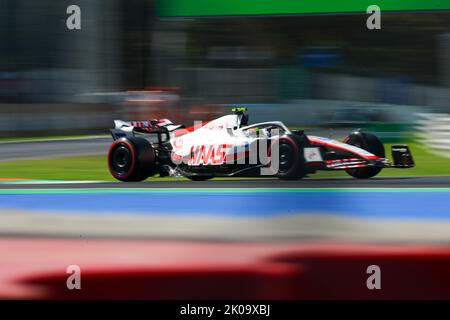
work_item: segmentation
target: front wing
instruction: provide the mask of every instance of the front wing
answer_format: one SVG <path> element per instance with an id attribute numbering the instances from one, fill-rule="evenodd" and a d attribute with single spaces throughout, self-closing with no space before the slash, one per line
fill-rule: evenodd
<path id="1" fill-rule="evenodd" d="M 415 166 L 413 157 L 408 146 L 404 145 L 393 145 L 391 148 L 391 152 L 393 161 L 392 162 L 385 158 L 375 157 L 377 158 L 367 158 L 356 156 L 341 157 L 336 159 L 330 159 L 328 155 L 323 153 L 325 152 L 317 147 L 305 148 L 305 160 L 307 166 L 316 170 L 337 170 L 370 167 L 393 168 L 411 168 Z M 315 157 L 311 157 L 311 155 L 315 155 Z"/>

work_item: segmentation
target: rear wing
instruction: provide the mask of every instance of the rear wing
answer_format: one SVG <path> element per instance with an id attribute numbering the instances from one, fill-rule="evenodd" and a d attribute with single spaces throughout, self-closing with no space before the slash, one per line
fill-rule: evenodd
<path id="1" fill-rule="evenodd" d="M 166 126 L 161 126 L 155 121 L 130 121 L 114 120 L 115 128 L 110 130 L 113 140 L 129 137 L 141 137 L 147 139 L 151 143 L 161 143 L 170 140 L 170 135 L 169 131 Z"/>

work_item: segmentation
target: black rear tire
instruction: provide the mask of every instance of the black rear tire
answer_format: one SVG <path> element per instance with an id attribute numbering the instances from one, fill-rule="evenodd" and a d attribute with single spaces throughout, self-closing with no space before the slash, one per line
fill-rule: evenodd
<path id="1" fill-rule="evenodd" d="M 385 150 L 383 144 L 378 137 L 370 133 L 356 132 L 347 137 L 345 140 L 346 143 L 360 148 L 366 150 L 371 153 L 379 157 L 384 158 L 385 156 Z M 346 169 L 346 172 L 351 176 L 358 179 L 367 179 L 375 176 L 381 172 L 382 168 L 380 167 L 367 167 L 365 168 L 360 168 Z"/>
<path id="2" fill-rule="evenodd" d="M 142 138 L 122 138 L 113 142 L 108 153 L 108 164 L 111 175 L 120 181 L 129 182 L 143 181 L 150 176 L 156 174 L 156 157 L 154 149 L 148 141 Z"/>

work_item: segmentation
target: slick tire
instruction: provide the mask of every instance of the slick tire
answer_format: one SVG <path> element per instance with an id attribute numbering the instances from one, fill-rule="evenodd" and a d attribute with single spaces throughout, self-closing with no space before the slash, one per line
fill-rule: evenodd
<path id="1" fill-rule="evenodd" d="M 108 165 L 111 175 L 120 181 L 129 182 L 143 181 L 156 172 L 156 158 L 155 151 L 149 142 L 142 138 L 132 137 L 134 138 L 122 138 L 114 141 L 110 147 L 108 154 Z"/>
<path id="2" fill-rule="evenodd" d="M 305 162 L 303 148 L 303 144 L 300 138 L 295 135 L 289 135 L 280 137 L 276 142 L 278 143 L 278 166 L 276 175 L 279 179 L 286 180 L 299 180 L 305 176 Z M 274 151 L 275 146 L 272 144 L 269 152 L 271 156 Z M 272 166 L 274 165 L 271 160 Z"/>
<path id="3" fill-rule="evenodd" d="M 364 149 L 373 154 L 379 157 L 385 158 L 385 151 L 384 147 L 382 143 L 378 137 L 374 135 L 369 133 L 358 132 L 350 135 L 344 140 L 345 143 Z M 351 176 L 358 179 L 365 179 L 370 178 L 375 176 L 381 172 L 382 168 L 372 167 L 366 168 L 360 168 L 346 169 L 346 172 Z"/>

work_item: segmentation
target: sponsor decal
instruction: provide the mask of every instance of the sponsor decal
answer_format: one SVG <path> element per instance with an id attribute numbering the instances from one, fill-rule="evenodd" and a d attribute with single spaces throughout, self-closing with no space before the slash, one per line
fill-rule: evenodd
<path id="1" fill-rule="evenodd" d="M 228 149 L 234 145 L 228 144 L 221 144 L 219 145 L 202 145 L 192 146 L 190 152 L 190 158 L 188 162 L 189 165 L 206 165 L 210 164 L 217 165 L 223 164 L 225 162 L 226 156 Z"/>
<path id="2" fill-rule="evenodd" d="M 319 162 L 323 161 L 322 157 L 320 153 L 319 148 L 304 148 L 304 153 L 305 161 L 308 162 Z"/>

